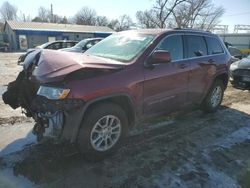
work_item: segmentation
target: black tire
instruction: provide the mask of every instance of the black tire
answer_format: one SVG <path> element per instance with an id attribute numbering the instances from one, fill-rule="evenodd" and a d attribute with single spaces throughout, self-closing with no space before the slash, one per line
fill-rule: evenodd
<path id="1" fill-rule="evenodd" d="M 204 100 L 201 105 L 201 110 L 205 112 L 215 112 L 221 104 L 221 103 L 223 99 L 224 94 L 225 86 L 222 80 L 216 80 L 213 84 Z M 217 90 L 218 93 L 220 90 L 220 96 L 218 96 L 216 102 L 213 102 L 213 96 Z"/>
<path id="2" fill-rule="evenodd" d="M 100 160 L 111 154 L 118 149 L 121 143 L 122 139 L 126 136 L 128 128 L 128 119 L 126 114 L 124 110 L 119 106 L 113 103 L 105 102 L 94 106 L 90 108 L 84 118 L 83 123 L 79 131 L 78 137 L 77 141 L 80 152 L 85 155 L 85 157 L 91 160 Z M 112 132 L 113 125 L 116 125 L 113 127 L 118 127 L 116 132 L 120 132 L 119 136 L 115 137 L 115 133 L 113 136 L 115 142 L 113 146 L 111 140 L 112 136 L 106 134 L 114 134 L 109 132 L 110 131 Z M 109 128 L 102 129 L 99 125 L 107 123 L 107 118 L 110 125 L 110 130 L 107 130 Z M 104 147 L 105 143 L 106 145 L 110 144 L 109 149 L 105 150 Z M 101 145 L 96 147 L 95 143 L 97 143 Z M 100 140 L 103 140 L 104 143 L 100 144 Z M 101 129 L 97 132 L 93 131 L 98 130 L 96 129 Z M 103 151 L 99 150 L 103 147 Z M 97 141 L 96 138 L 101 138 Z M 92 140 L 95 138 L 96 142 Z M 119 121 L 120 123 L 120 130 L 119 127 Z M 107 125 L 101 125 L 104 127 Z M 111 118 L 112 124 L 110 121 Z M 96 123 L 99 122 L 99 124 Z"/>

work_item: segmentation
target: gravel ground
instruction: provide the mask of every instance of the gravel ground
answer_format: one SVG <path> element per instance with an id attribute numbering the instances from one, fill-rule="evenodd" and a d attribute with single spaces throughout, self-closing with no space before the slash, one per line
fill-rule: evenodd
<path id="1" fill-rule="evenodd" d="M 78 153 L 74 147 L 64 145 L 59 147 L 46 141 L 41 144 L 37 144 L 34 137 L 30 132 L 34 122 L 30 119 L 25 118 L 21 113 L 21 109 L 13 110 L 0 100 L 0 187 L 19 187 L 23 188 L 32 187 L 144 187 L 213 187 L 231 188 L 242 187 L 250 187 L 250 92 L 237 90 L 229 86 L 226 91 L 222 107 L 216 113 L 205 114 L 198 110 L 158 118 L 138 125 L 136 129 L 132 130 L 130 135 L 125 141 L 122 147 L 112 156 L 100 162 L 92 162 L 87 160 Z M 21 68 L 15 64 L 20 54 L 8 54 L 0 53 L 0 92 L 4 91 L 8 82 L 14 80 Z"/>

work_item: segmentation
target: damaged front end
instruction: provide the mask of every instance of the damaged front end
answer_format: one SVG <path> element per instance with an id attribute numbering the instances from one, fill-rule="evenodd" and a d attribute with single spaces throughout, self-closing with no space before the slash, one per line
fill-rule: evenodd
<path id="1" fill-rule="evenodd" d="M 81 119 L 83 114 L 83 108 L 85 103 L 80 99 L 70 99 L 54 100 L 50 100 L 42 96 L 38 96 L 32 101 L 31 108 L 34 113 L 33 118 L 35 119 L 36 123 L 32 132 L 36 135 L 38 140 L 42 139 L 44 135 L 52 137 L 59 139 L 65 139 L 74 142 L 74 138 L 77 136 L 77 132 L 73 128 L 75 124 L 75 128 L 81 123 Z"/>
<path id="2" fill-rule="evenodd" d="M 51 136 L 60 140 L 69 140 L 70 142 L 74 142 L 77 136 L 80 125 L 82 121 L 85 105 L 85 101 L 79 98 L 68 97 L 71 89 L 66 87 L 66 83 L 69 85 L 70 80 L 75 79 L 80 80 L 109 73 L 107 70 L 117 70 L 119 65 L 100 64 L 97 59 L 90 59 L 86 56 L 65 52 L 57 52 L 50 50 L 38 50 L 28 54 L 23 65 L 23 69 L 19 74 L 16 80 L 10 83 L 9 84 L 7 90 L 2 97 L 5 103 L 9 105 L 14 109 L 21 107 L 27 117 L 32 117 L 36 122 L 33 129 L 33 133 L 37 136 L 37 140 L 40 141 L 44 136 Z"/>
<path id="3" fill-rule="evenodd" d="M 21 107 L 23 112 L 27 117 L 31 117 L 35 120 L 35 124 L 32 132 L 37 136 L 37 140 L 40 141 L 44 135 L 56 138 L 64 138 L 72 140 L 74 133 L 68 128 L 67 132 L 63 132 L 68 121 L 68 118 L 72 120 L 71 123 L 78 118 L 74 117 L 73 119 L 67 117 L 71 116 L 72 109 L 73 111 L 79 117 L 81 117 L 81 114 L 77 113 L 77 109 L 81 109 L 84 105 L 83 101 L 79 99 L 65 99 L 69 92 L 69 90 L 60 90 L 57 85 L 55 88 L 58 88 L 58 93 L 50 87 L 42 86 L 39 81 L 34 79 L 34 71 L 42 60 L 41 55 L 42 51 L 36 51 L 29 55 L 24 63 L 23 67 L 24 67 L 17 77 L 16 80 L 8 84 L 7 90 L 2 96 L 4 103 L 10 105 L 14 109 Z M 82 120 L 78 120 L 77 124 L 79 122 Z"/>

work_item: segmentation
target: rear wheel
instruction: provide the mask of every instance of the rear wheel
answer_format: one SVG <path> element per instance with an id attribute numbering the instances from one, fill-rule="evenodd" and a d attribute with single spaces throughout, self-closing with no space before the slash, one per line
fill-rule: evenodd
<path id="1" fill-rule="evenodd" d="M 87 113 L 79 132 L 78 141 L 78 145 L 81 152 L 86 155 L 87 158 L 94 159 L 101 159 L 110 154 L 114 152 L 119 146 L 123 137 L 125 136 L 127 132 L 128 122 L 126 114 L 123 109 L 119 106 L 115 104 L 111 103 L 102 103 L 91 108 Z"/>
<path id="2" fill-rule="evenodd" d="M 223 98 L 225 87 L 222 81 L 220 80 L 216 80 L 210 89 L 209 92 L 203 102 L 201 106 L 201 109 L 206 112 L 212 112 L 216 111 L 221 104 Z"/>

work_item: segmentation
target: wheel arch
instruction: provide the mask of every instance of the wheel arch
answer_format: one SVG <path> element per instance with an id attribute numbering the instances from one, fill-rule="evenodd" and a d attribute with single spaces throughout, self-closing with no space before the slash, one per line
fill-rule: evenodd
<path id="1" fill-rule="evenodd" d="M 217 80 L 221 80 L 222 81 L 224 85 L 224 88 L 225 90 L 228 84 L 229 77 L 228 73 L 224 72 L 220 74 L 217 74 L 207 87 L 206 90 L 206 91 L 203 96 L 200 102 L 200 104 L 202 104 L 209 93 L 209 92 L 211 88 Z"/>
<path id="2" fill-rule="evenodd" d="M 116 93 L 118 94 L 114 94 L 100 97 L 93 99 L 90 101 L 86 102 L 86 103 L 84 106 L 81 121 L 77 127 L 74 128 L 77 130 L 73 132 L 77 133 L 73 136 L 72 140 L 76 141 L 78 136 L 78 133 L 79 131 L 85 116 L 88 112 L 90 110 L 96 106 L 106 102 L 110 102 L 118 105 L 124 110 L 127 115 L 128 119 L 128 123 L 129 127 L 127 128 L 130 128 L 134 126 L 136 118 L 135 107 L 134 109 L 134 104 L 131 98 L 128 94 L 124 93 Z"/>
<path id="3" fill-rule="evenodd" d="M 120 106 L 126 113 L 128 117 L 129 127 L 131 127 L 133 126 L 135 122 L 136 116 L 134 105 L 131 98 L 128 94 L 122 93 L 117 93 L 119 94 L 115 94 L 99 97 L 94 99 L 86 103 L 84 112 L 83 117 L 84 119 L 84 116 L 88 111 L 89 110 L 95 106 L 100 104 L 102 103 L 109 102 L 114 103 Z"/>
<path id="4" fill-rule="evenodd" d="M 228 73 L 223 73 L 218 75 L 217 75 L 214 80 L 212 84 L 217 80 L 222 80 L 225 87 L 226 88 L 228 84 L 229 77 Z"/>

